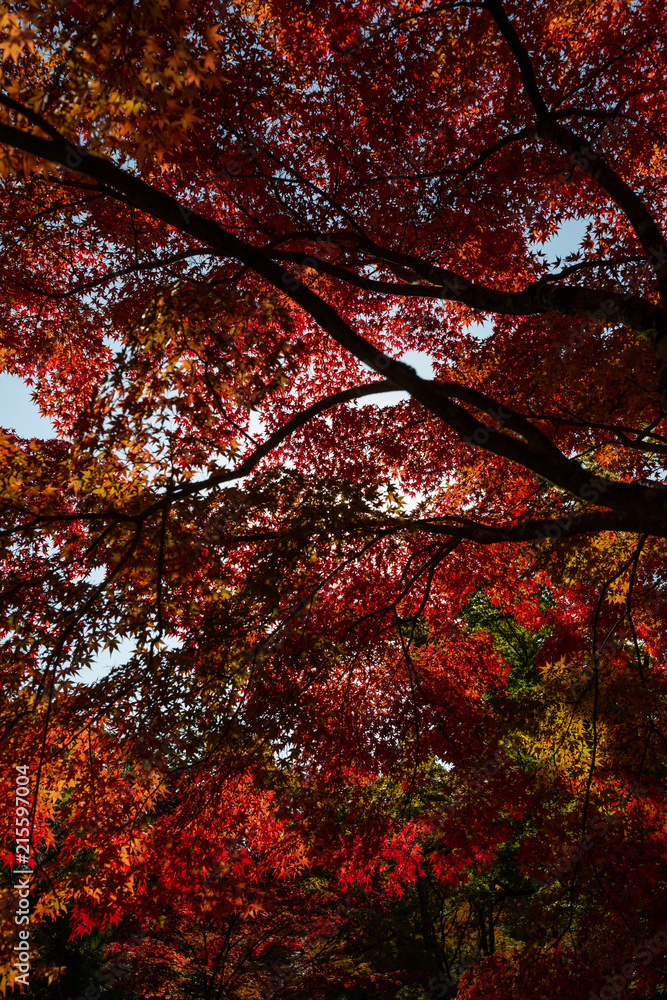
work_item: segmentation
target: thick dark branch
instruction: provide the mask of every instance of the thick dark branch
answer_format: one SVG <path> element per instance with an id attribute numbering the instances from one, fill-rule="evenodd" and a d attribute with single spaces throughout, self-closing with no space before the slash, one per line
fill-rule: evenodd
<path id="1" fill-rule="evenodd" d="M 458 399 L 489 415 L 501 427 L 506 427 L 522 438 L 538 453 L 548 460 L 559 462 L 563 456 L 560 451 L 547 436 L 522 415 L 499 404 L 483 392 L 452 382 L 434 382 L 430 383 L 446 397 Z"/>
<path id="2" fill-rule="evenodd" d="M 310 268 L 353 286 L 365 290 L 389 295 L 408 296 L 441 300 L 442 296 L 441 289 L 436 286 L 419 282 L 407 284 L 399 282 L 392 282 L 369 278 L 364 275 L 360 275 L 342 266 L 299 251 L 270 251 L 271 259 L 293 263 Z"/>
<path id="3" fill-rule="evenodd" d="M 488 525 L 455 516 L 432 519 L 404 519 L 404 527 L 415 527 L 424 532 L 474 541 L 485 545 L 503 542 L 524 544 L 528 542 L 563 539 L 580 535 L 610 531 L 638 533 L 643 532 L 660 537 L 667 537 L 667 524 L 647 514 L 643 517 L 628 516 L 619 511 L 586 511 L 576 515 L 566 514 L 556 518 L 532 519 L 508 526 Z"/>
<path id="4" fill-rule="evenodd" d="M 660 310 L 640 297 L 623 295 L 612 289 L 598 290 L 572 285 L 557 287 L 552 284 L 559 276 L 547 276 L 519 291 L 504 291 L 476 284 L 447 269 L 433 265 L 416 256 L 364 244 L 365 250 L 379 261 L 391 264 L 406 274 L 406 283 L 388 282 L 369 278 L 321 258 L 295 251 L 271 251 L 271 257 L 305 266 L 361 289 L 384 294 L 428 298 L 461 303 L 481 312 L 522 316 L 535 314 L 558 313 L 588 319 L 616 319 L 642 335 L 657 328 L 660 322 Z"/>
<path id="5" fill-rule="evenodd" d="M 325 397 L 295 415 L 285 424 L 274 432 L 258 447 L 235 469 L 227 472 L 215 474 L 202 481 L 192 482 L 177 488 L 170 494 L 170 502 L 248 475 L 259 463 L 264 458 L 297 429 L 319 414 L 343 402 L 375 394 L 397 391 L 396 385 L 388 380 L 382 380 L 362 386 L 353 387 Z M 162 501 L 145 512 L 145 516 L 162 505 Z"/>
<path id="6" fill-rule="evenodd" d="M 437 385 L 421 378 L 411 367 L 386 355 L 348 325 L 333 307 L 268 257 L 262 250 L 248 244 L 226 231 L 217 223 L 181 205 L 171 196 L 150 186 L 109 161 L 75 147 L 65 141 L 49 141 L 6 124 L 0 124 L 0 141 L 33 155 L 61 165 L 98 181 L 113 196 L 119 195 L 139 210 L 176 228 L 221 254 L 237 260 L 254 271 L 297 303 L 338 343 L 364 364 L 381 373 L 398 388 L 405 390 L 464 439 L 479 444 L 484 450 L 525 467 L 565 491 L 595 503 L 604 492 L 603 505 L 642 518 L 648 504 L 653 507 L 656 519 L 667 519 L 667 498 L 664 490 L 592 477 L 578 462 L 570 460 L 556 449 L 547 451 L 532 442 L 489 429 L 463 408 L 453 403 Z M 508 296 L 503 292 L 485 291 L 491 304 L 470 303 L 474 307 L 507 313 L 525 295 L 536 295 L 553 308 L 559 296 L 567 295 L 570 289 L 544 288 L 531 293 L 521 292 Z M 432 280 L 451 273 L 432 267 L 425 280 Z M 639 310 L 651 310 L 650 306 L 640 300 L 629 300 Z M 400 255 L 383 252 L 388 260 Z M 475 442 L 473 436 L 477 433 L 486 437 Z M 566 312 L 571 312 L 572 303 L 568 300 Z M 458 299 L 465 301 L 465 289 Z"/>
<path id="7" fill-rule="evenodd" d="M 587 141 L 557 121 L 554 113 L 547 107 L 539 88 L 528 52 L 519 37 L 500 0 L 485 0 L 485 4 L 512 52 L 518 66 L 524 90 L 535 112 L 537 123 L 537 136 L 552 142 L 568 153 L 572 161 L 598 184 L 622 211 L 632 226 L 648 258 L 652 264 L 657 278 L 663 309 L 667 308 L 667 244 L 660 228 L 639 196 Z M 663 320 L 656 329 L 656 340 L 662 339 L 667 333 Z"/>
<path id="8" fill-rule="evenodd" d="M 38 528 L 46 524 L 67 523 L 82 521 L 110 520 L 115 523 L 126 522 L 140 523 L 179 500 L 214 487 L 249 475 L 263 459 L 297 429 L 319 414 L 341 403 L 371 395 L 396 391 L 396 386 L 388 380 L 381 380 L 366 385 L 353 387 L 325 397 L 295 415 L 285 424 L 275 431 L 234 469 L 213 475 L 204 480 L 189 483 L 169 490 L 164 497 L 149 506 L 139 513 L 130 514 L 113 510 L 90 513 L 82 511 L 71 514 L 48 514 L 43 516 L 29 511 L 30 520 L 0 531 L 0 537 Z"/>
<path id="9" fill-rule="evenodd" d="M 49 122 L 36 112 L 12 98 L 7 94 L 0 92 L 0 104 L 28 121 L 34 126 L 40 129 L 57 142 L 62 139 L 60 133 Z"/>
<path id="10" fill-rule="evenodd" d="M 546 119 L 549 115 L 549 110 L 543 98 L 535 76 L 529 56 L 515 29 L 513 24 L 507 15 L 500 0 L 485 0 L 484 6 L 488 9 L 512 52 L 517 63 L 524 89 L 535 111 L 538 121 Z"/>
<path id="11" fill-rule="evenodd" d="M 551 120 L 540 125 L 538 130 L 541 137 L 554 143 L 567 152 L 574 163 L 597 183 L 622 211 L 632 226 L 656 275 L 663 309 L 667 308 L 667 243 L 660 228 L 640 197 L 604 159 L 601 153 L 593 149 L 585 139 L 577 135 L 567 127 Z M 663 320 L 656 330 L 657 339 L 661 339 L 667 331 Z"/>

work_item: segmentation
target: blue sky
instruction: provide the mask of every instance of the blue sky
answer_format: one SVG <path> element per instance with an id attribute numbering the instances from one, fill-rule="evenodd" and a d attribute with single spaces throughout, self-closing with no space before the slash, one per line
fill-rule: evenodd
<path id="1" fill-rule="evenodd" d="M 50 421 L 41 415 L 37 406 L 32 399 L 32 390 L 20 379 L 2 372 L 0 376 L 0 427 L 13 430 L 23 437 L 34 437 L 49 438 L 55 435 Z"/>

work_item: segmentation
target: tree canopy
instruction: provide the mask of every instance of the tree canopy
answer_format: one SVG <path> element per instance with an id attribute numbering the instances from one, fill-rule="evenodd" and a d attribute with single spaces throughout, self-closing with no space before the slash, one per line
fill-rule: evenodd
<path id="1" fill-rule="evenodd" d="M 0 365 L 29 384 L 57 436 L 41 441 L 0 428 L 0 718 L 3 810 L 0 990 L 26 992 L 16 948 L 29 937 L 31 995 L 226 1000 L 386 1000 L 660 997 L 667 993 L 667 630 L 667 231 L 667 12 L 655 0 L 455 0 L 445 3 L 254 0 L 28 0 L 0 5 Z M 29 866 L 29 934 L 19 938 L 16 868 Z M 563 259 L 554 259 L 548 241 L 575 221 L 584 235 Z"/>

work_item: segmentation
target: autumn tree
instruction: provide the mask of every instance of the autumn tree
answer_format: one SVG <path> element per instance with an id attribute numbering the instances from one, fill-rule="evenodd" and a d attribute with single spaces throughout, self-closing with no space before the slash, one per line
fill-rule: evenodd
<path id="1" fill-rule="evenodd" d="M 17 861 L 12 799 L 17 765 L 31 777 L 32 910 L 45 942 L 33 956 L 34 983 L 59 993 L 71 970 L 45 929 L 65 919 L 71 940 L 103 935 L 107 957 L 123 953 L 113 986 L 142 994 L 231 998 L 438 995 L 573 998 L 659 990 L 665 962 L 665 724 L 667 297 L 665 214 L 665 9 L 652 0 L 326 3 L 30 1 L 1 7 L 2 368 L 31 385 L 57 436 L 27 441 L 8 428 L 1 434 L 3 781 L 5 871 Z M 586 233 L 565 259 L 554 260 L 544 243 L 575 219 Z M 1 939 L 6 984 L 15 984 L 10 896 Z M 106 649 L 116 653 L 115 667 L 88 684 L 79 675 Z M 414 950 L 400 937 L 409 912 Z"/>

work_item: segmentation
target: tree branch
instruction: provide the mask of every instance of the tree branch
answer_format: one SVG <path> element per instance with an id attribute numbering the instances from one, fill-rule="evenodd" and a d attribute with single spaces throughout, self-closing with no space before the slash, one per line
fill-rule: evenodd
<path id="1" fill-rule="evenodd" d="M 305 310 L 333 339 L 365 365 L 382 374 L 397 387 L 406 391 L 467 441 L 530 470 L 564 491 L 595 503 L 604 491 L 604 506 L 631 514 L 643 520 L 646 505 L 652 505 L 657 519 L 667 519 L 667 492 L 659 488 L 622 483 L 593 476 L 577 462 L 570 460 L 554 446 L 548 449 L 489 428 L 451 400 L 437 385 L 421 378 L 409 365 L 389 357 L 350 327 L 332 306 L 269 258 L 263 250 L 250 245 L 223 229 L 219 224 L 180 204 L 168 194 L 156 189 L 107 160 L 60 140 L 46 140 L 6 124 L 0 124 L 0 141 L 37 157 L 42 158 L 97 180 L 113 198 L 116 192 L 139 210 L 184 232 L 222 255 L 236 259 L 282 291 Z M 553 308 L 559 297 L 565 296 L 564 311 L 572 312 L 571 300 L 567 300 L 569 289 L 543 288 L 531 292 L 507 293 L 489 290 L 478 296 L 488 303 L 470 302 L 473 307 L 506 313 L 519 302 L 542 301 Z M 632 299 L 630 304 L 641 310 L 656 313 L 653 308 L 640 300 Z M 425 279 L 452 274 L 447 271 L 431 267 Z M 389 261 L 397 258 L 413 260 L 409 255 L 397 255 L 382 251 Z M 451 296 L 466 302 L 465 282 L 463 293 Z M 184 495 L 196 488 L 195 483 L 182 488 Z M 211 485 L 224 481 L 227 474 L 220 474 Z M 474 441 L 476 431 L 480 440 Z"/>
<path id="2" fill-rule="evenodd" d="M 544 518 L 532 519 L 507 526 L 488 525 L 455 516 L 445 516 L 439 519 L 404 519 L 400 527 L 416 527 L 420 530 L 432 534 L 445 535 L 452 538 L 469 540 L 485 545 L 496 544 L 500 542 L 519 543 L 524 544 L 528 542 L 563 539 L 580 535 L 610 531 L 619 531 L 635 533 L 645 532 L 654 536 L 667 537 L 667 524 L 647 515 L 642 518 L 631 517 L 620 512 L 599 510 L 595 511 L 585 511 L 579 514 L 564 514 L 556 518 Z"/>
<path id="3" fill-rule="evenodd" d="M 524 90 L 535 112 L 537 123 L 537 135 L 552 142 L 568 153 L 573 161 L 607 193 L 627 218 L 652 264 L 657 278 L 663 310 L 667 307 L 667 243 L 657 223 L 641 199 L 615 170 L 605 161 L 600 153 L 592 149 L 588 142 L 568 128 L 556 121 L 556 116 L 546 105 L 539 88 L 528 52 L 519 37 L 500 0 L 484 0 L 484 4 L 490 13 L 513 54 L 518 66 Z M 667 333 L 667 329 L 661 316 L 661 324 L 656 328 L 657 340 L 662 339 Z"/>

